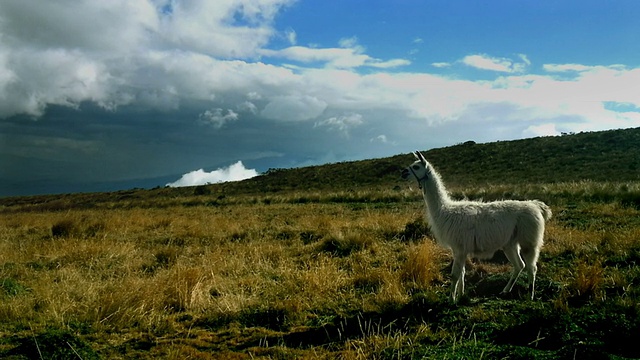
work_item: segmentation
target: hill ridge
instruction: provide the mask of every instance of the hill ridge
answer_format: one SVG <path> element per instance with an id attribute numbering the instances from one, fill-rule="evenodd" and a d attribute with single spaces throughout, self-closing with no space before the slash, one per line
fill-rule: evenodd
<path id="1" fill-rule="evenodd" d="M 487 183 L 500 184 L 513 184 L 526 182 L 551 183 L 587 180 L 598 181 L 640 181 L 640 128 L 603 131 L 485 143 L 466 142 L 450 146 L 423 151 L 425 156 L 443 176 L 447 184 L 459 186 Z M 262 191 L 278 191 L 313 187 L 318 189 L 339 188 L 345 189 L 364 186 L 387 186 L 398 183 L 400 171 L 415 159 L 409 154 L 399 154 L 390 157 L 337 163 L 290 169 L 273 169 L 261 176 L 238 183 L 219 184 L 228 187 L 262 188 Z"/>

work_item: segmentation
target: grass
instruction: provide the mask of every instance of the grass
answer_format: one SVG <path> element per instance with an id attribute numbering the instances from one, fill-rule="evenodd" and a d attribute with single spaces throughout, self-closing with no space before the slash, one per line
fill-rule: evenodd
<path id="1" fill-rule="evenodd" d="M 525 282 L 517 286 L 514 294 L 502 297 L 498 294 L 507 280 L 510 267 L 500 262 L 469 262 L 467 295 L 457 307 L 447 301 L 450 254 L 434 243 L 422 218 L 423 205 L 417 192 L 407 189 L 359 191 L 354 193 L 282 193 L 248 197 L 227 197 L 210 206 L 200 193 L 165 203 L 161 197 L 157 207 L 113 200 L 91 208 L 66 204 L 63 212 L 22 204 L 3 208 L 0 223 L 0 356 L 40 357 L 29 350 L 37 343 L 44 358 L 62 358 L 76 351 L 81 358 L 253 358 L 341 358 L 345 359 L 394 358 L 552 358 L 578 355 L 636 357 L 640 355 L 631 344 L 640 334 L 638 291 L 640 252 L 640 210 L 619 200 L 619 185 L 589 183 L 592 188 L 612 192 L 611 196 L 595 200 L 582 185 L 553 184 L 512 187 L 512 192 L 528 195 L 539 190 L 553 207 L 555 217 L 548 225 L 540 266 L 537 300 L 527 301 Z M 505 190 L 498 185 L 480 191 L 472 187 L 452 189 L 454 194 L 479 194 L 491 198 Z M 314 201 L 299 201 L 302 196 Z"/>

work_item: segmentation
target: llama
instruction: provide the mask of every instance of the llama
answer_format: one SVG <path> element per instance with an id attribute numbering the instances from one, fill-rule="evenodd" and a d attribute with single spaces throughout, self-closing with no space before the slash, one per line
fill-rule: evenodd
<path id="1" fill-rule="evenodd" d="M 438 173 L 420 152 L 413 152 L 417 160 L 401 172 L 404 179 L 412 177 L 416 179 L 422 191 L 426 207 L 427 219 L 438 244 L 451 249 L 453 254 L 453 265 L 451 273 L 451 299 L 455 304 L 464 292 L 465 263 L 469 254 L 481 259 L 489 258 L 498 250 L 503 250 L 513 268 L 510 278 L 502 292 L 503 294 L 511 291 L 523 269 L 527 271 L 532 301 L 534 296 L 538 257 L 542 246 L 545 221 L 551 218 L 552 212 L 546 204 L 538 200 L 526 201 L 507 200 L 491 202 L 457 201 L 450 198 Z"/>

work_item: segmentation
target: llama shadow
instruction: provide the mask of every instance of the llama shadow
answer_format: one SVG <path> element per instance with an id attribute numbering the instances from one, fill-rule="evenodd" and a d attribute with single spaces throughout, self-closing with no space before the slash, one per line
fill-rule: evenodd
<path id="1" fill-rule="evenodd" d="M 530 295 L 527 274 L 523 272 L 519 277 L 511 292 L 507 293 L 501 293 L 510 278 L 512 268 L 503 251 L 499 250 L 489 259 L 479 260 L 475 258 L 467 259 L 465 266 L 466 270 L 465 283 L 466 289 L 459 302 L 459 305 L 468 305 L 485 300 L 493 300 L 497 299 L 506 300 L 528 300 Z M 535 300 L 548 300 L 556 297 L 562 287 L 561 284 L 548 280 L 544 275 L 544 263 L 538 263 L 539 270 L 536 279 Z M 502 272 L 486 271 L 485 267 L 494 265 L 499 266 L 505 266 L 509 268 Z M 443 278 L 448 279 L 452 268 L 453 260 L 442 270 Z"/>

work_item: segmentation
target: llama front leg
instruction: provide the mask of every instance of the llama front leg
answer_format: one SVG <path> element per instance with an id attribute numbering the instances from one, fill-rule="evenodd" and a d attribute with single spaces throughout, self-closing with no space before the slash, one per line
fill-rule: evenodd
<path id="1" fill-rule="evenodd" d="M 457 303 L 458 299 L 464 292 L 464 284 L 465 268 L 466 256 L 454 255 L 454 258 L 451 275 L 451 298 L 454 303 Z"/>

